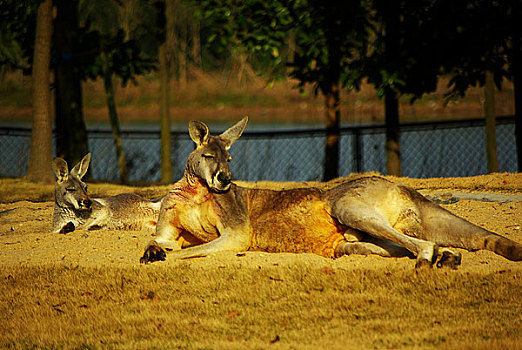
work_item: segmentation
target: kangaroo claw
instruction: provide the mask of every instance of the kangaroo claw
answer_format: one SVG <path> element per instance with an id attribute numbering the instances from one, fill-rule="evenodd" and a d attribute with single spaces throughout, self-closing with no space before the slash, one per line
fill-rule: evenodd
<path id="1" fill-rule="evenodd" d="M 75 226 L 72 222 L 68 222 L 67 224 L 63 226 L 61 230 L 58 232 L 64 234 L 75 231 Z"/>
<path id="2" fill-rule="evenodd" d="M 140 263 L 146 264 L 147 263 L 151 263 L 157 261 L 164 261 L 166 258 L 166 254 L 165 250 L 158 245 L 155 241 L 152 241 L 147 247 L 143 255 L 140 259 Z"/>

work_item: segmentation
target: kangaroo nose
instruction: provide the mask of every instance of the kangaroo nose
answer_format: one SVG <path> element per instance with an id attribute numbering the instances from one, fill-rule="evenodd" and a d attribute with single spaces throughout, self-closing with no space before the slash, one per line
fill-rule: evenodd
<path id="1" fill-rule="evenodd" d="M 220 172 L 217 177 L 218 181 L 224 185 L 226 185 L 230 184 L 231 180 L 231 179 L 230 175 L 225 172 Z"/>
<path id="2" fill-rule="evenodd" d="M 88 199 L 84 199 L 82 203 L 83 203 L 83 206 L 87 207 L 85 208 L 90 208 L 92 204 L 92 200 Z"/>

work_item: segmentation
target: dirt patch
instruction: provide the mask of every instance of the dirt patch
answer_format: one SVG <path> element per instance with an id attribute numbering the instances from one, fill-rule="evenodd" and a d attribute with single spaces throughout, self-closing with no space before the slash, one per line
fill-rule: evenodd
<path id="1" fill-rule="evenodd" d="M 115 231 L 78 231 L 65 235 L 51 233 L 53 205 L 52 199 L 52 186 L 32 184 L 19 179 L 1 179 L 0 184 L 0 192 L 2 199 L 0 206 L 0 259 L 3 264 L 39 264 L 53 262 L 69 262 L 75 264 L 90 266 L 110 265 L 125 266 L 136 266 L 147 242 L 153 238 L 150 234 L 139 232 Z M 435 198 L 442 198 L 443 207 L 472 222 L 516 241 L 522 242 L 522 203 L 519 198 L 522 191 L 522 174 L 495 174 L 466 178 L 414 179 L 387 177 L 393 181 L 405 184 Z M 98 198 L 124 192 L 132 192 L 152 198 L 167 193 L 169 186 L 134 187 L 104 184 L 93 184 L 90 191 Z M 516 268 L 522 268 L 521 264 L 511 263 L 488 252 L 465 253 L 464 266 L 483 261 L 501 266 L 512 266 Z M 325 187 L 330 187 L 341 181 L 346 181 L 354 177 L 339 179 L 329 183 L 319 184 L 312 182 L 282 184 L 286 188 L 319 185 Z M 249 253 L 249 259 L 242 259 L 246 261 L 253 260 L 252 264 L 262 263 L 263 259 L 278 259 L 276 254 L 268 258 L 267 254 Z M 376 259 L 375 269 L 383 268 L 397 259 Z M 370 258 L 348 257 L 351 267 Z M 301 260 L 311 259 L 302 255 L 287 255 L 283 260 Z M 249 186 L 274 187 L 272 182 L 258 182 Z M 177 264 L 168 258 L 166 264 Z M 212 260 L 207 260 L 205 264 L 212 264 Z"/>

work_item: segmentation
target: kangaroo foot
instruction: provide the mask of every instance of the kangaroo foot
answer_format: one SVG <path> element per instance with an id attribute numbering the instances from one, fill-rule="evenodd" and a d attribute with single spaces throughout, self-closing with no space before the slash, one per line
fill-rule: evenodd
<path id="1" fill-rule="evenodd" d="M 459 252 L 454 251 L 447 249 L 445 249 L 439 254 L 440 258 L 436 265 L 438 268 L 445 267 L 453 268 L 455 269 L 461 264 L 462 256 Z"/>
<path id="2" fill-rule="evenodd" d="M 145 264 L 151 262 L 160 261 L 164 261 L 166 258 L 166 254 L 165 250 L 158 245 L 155 241 L 151 241 L 147 246 L 143 255 L 140 259 L 140 263 L 144 263 Z"/>
<path id="3" fill-rule="evenodd" d="M 438 246 L 434 244 L 430 244 L 426 248 L 422 249 L 420 253 L 418 254 L 416 263 L 415 267 L 418 268 L 432 268 L 432 267 L 436 260 L 438 255 Z"/>

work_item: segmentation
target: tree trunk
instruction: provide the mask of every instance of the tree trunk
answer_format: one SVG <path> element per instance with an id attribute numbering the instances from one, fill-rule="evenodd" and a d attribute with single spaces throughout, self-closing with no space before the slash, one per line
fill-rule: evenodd
<path id="1" fill-rule="evenodd" d="M 522 31 L 516 18 L 512 17 L 511 20 L 513 26 L 512 37 L 512 44 L 511 67 L 513 76 L 514 94 L 515 124 L 516 146 L 518 171 L 522 173 Z M 512 12 L 516 15 L 520 14 L 522 10 L 520 2 L 515 1 L 514 4 L 515 5 Z"/>
<path id="2" fill-rule="evenodd" d="M 199 19 L 195 18 L 193 18 L 191 23 L 192 23 L 192 58 L 194 66 L 201 68 L 201 51 L 200 28 L 200 24 Z"/>
<path id="3" fill-rule="evenodd" d="M 158 52 L 159 60 L 160 89 L 159 93 L 160 99 L 160 117 L 161 151 L 161 183 L 168 183 L 172 182 L 171 138 L 170 125 L 169 100 L 169 67 L 167 51 L 167 23 L 165 13 L 165 4 L 164 0 L 159 8 L 160 35 L 159 40 L 160 43 Z"/>
<path id="4" fill-rule="evenodd" d="M 385 145 L 386 155 L 386 161 L 387 175 L 401 176 L 401 164 L 400 141 L 399 107 L 398 98 L 398 93 L 388 88 L 385 94 L 385 113 L 386 135 L 386 141 Z"/>
<path id="5" fill-rule="evenodd" d="M 385 147 L 386 155 L 386 166 L 388 175 L 401 176 L 400 130 L 399 119 L 399 94 L 389 85 L 385 87 L 385 113 L 386 135 Z M 385 36 L 384 40 L 386 60 L 390 67 L 391 71 L 395 71 L 399 65 L 400 36 L 399 32 L 400 18 L 400 7 L 396 2 L 388 1 L 386 4 L 386 11 L 384 15 Z"/>
<path id="6" fill-rule="evenodd" d="M 288 50 L 286 60 L 287 67 L 286 71 L 288 76 L 291 71 L 292 71 L 292 67 L 291 65 L 295 64 L 296 44 L 296 29 L 292 29 L 289 31 L 287 44 Z"/>
<path id="7" fill-rule="evenodd" d="M 326 128 L 327 132 L 325 150 L 324 166 L 323 181 L 327 181 L 335 178 L 339 176 L 338 172 L 339 162 L 340 118 L 340 99 L 339 82 L 333 82 L 328 90 L 324 91 L 326 112 Z"/>
<path id="8" fill-rule="evenodd" d="M 88 151 L 88 145 L 87 134 L 82 112 L 82 103 L 81 82 L 74 69 L 74 34 L 78 31 L 77 8 L 78 4 L 77 0 L 55 0 L 57 10 L 54 33 L 56 57 L 55 68 L 55 108 L 56 118 L 55 122 L 56 130 L 56 155 L 63 158 L 70 164 L 77 164 Z"/>
<path id="9" fill-rule="evenodd" d="M 484 104 L 486 137 L 486 149 L 488 173 L 499 172 L 499 167 L 497 153 L 496 126 L 495 103 L 495 86 L 493 78 L 493 73 L 486 70 L 485 75 L 484 96 L 485 100 Z"/>
<path id="10" fill-rule="evenodd" d="M 165 44 L 161 45 L 159 50 L 160 80 L 160 119 L 161 141 L 161 183 L 168 183 L 172 182 L 171 141 L 170 119 L 169 106 L 169 81 Z"/>
<path id="11" fill-rule="evenodd" d="M 37 23 L 34 50 L 33 69 L 32 73 L 33 89 L 33 118 L 29 164 L 27 174 L 27 179 L 34 182 L 52 183 L 54 179 L 51 171 L 52 155 L 52 126 L 50 114 L 50 55 L 52 31 L 52 22 L 53 14 L 51 0 L 47 0 L 39 3 L 37 14 Z"/>
<path id="12" fill-rule="evenodd" d="M 518 74 L 513 76 L 514 93 L 515 115 L 515 125 L 516 145 L 518 172 L 522 172 L 522 69 L 519 68 Z"/>
<path id="13" fill-rule="evenodd" d="M 188 47 L 187 42 L 188 38 L 187 33 L 187 27 L 186 23 L 182 23 L 181 30 L 179 34 L 179 50 L 178 54 L 179 72 L 179 84 L 182 89 L 187 86 L 188 77 L 187 70 L 188 72 L 187 61 L 187 53 Z"/>
<path id="14" fill-rule="evenodd" d="M 108 110 L 114 142 L 116 150 L 117 160 L 120 178 L 120 183 L 128 183 L 128 176 L 127 167 L 125 159 L 120 127 L 117 115 L 113 82 L 112 72 L 108 58 L 105 53 L 102 53 L 103 64 L 104 82 Z"/>

